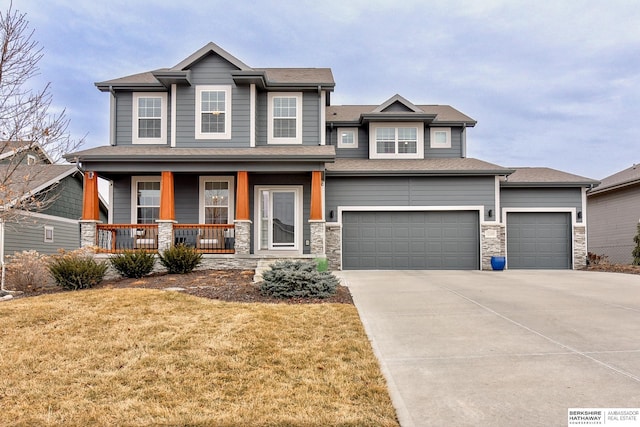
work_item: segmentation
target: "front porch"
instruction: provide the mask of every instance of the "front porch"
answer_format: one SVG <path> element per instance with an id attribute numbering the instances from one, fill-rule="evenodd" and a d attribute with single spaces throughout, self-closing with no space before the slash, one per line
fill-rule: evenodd
<path id="1" fill-rule="evenodd" d="M 126 175 L 131 194 L 119 192 L 114 201 L 112 192 L 111 208 L 119 212 L 110 216 L 109 224 L 100 223 L 96 209 L 98 197 L 97 172 L 85 171 L 84 179 L 83 217 L 81 221 L 81 247 L 93 247 L 96 253 L 108 254 L 140 249 L 161 252 L 177 244 L 189 245 L 209 257 L 251 257 L 262 258 L 325 257 L 325 226 L 323 208 L 322 171 L 314 170 L 309 173 L 297 174 L 299 185 L 285 185 L 281 175 L 275 179 L 263 174 L 250 179 L 248 170 L 225 175 L 179 174 L 177 187 L 173 171 L 164 171 L 154 176 Z M 130 218 L 122 215 L 123 211 L 131 211 L 131 223 L 123 223 Z M 184 184 L 199 181 L 199 190 Z M 223 183 L 212 188 L 204 185 L 209 182 Z M 198 219 L 198 208 L 200 222 L 182 222 L 191 218 Z M 296 214 L 287 218 L 287 209 Z M 273 185 L 262 185 L 272 179 Z M 176 204 L 181 212 L 176 217 Z M 115 216 L 120 221 L 112 221 Z M 271 210 L 267 213 L 267 204 Z"/>

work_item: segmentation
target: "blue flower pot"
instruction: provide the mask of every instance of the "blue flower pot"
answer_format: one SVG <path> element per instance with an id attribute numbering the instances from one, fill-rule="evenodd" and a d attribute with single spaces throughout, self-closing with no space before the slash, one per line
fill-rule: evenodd
<path id="1" fill-rule="evenodd" d="M 491 259 L 491 263 L 492 269 L 496 271 L 500 271 L 504 270 L 506 263 L 506 257 L 502 256 L 492 256 Z"/>

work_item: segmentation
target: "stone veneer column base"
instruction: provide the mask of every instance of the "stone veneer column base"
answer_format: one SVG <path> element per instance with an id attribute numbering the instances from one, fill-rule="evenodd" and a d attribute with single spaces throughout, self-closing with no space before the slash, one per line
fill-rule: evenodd
<path id="1" fill-rule="evenodd" d="M 177 221 L 171 220 L 155 220 L 158 225 L 158 251 L 163 252 L 168 249 L 172 247 L 174 242 L 173 225 Z"/>
<path id="2" fill-rule="evenodd" d="M 310 250 L 312 255 L 325 256 L 325 220 L 309 220 L 310 228 Z"/>
<path id="3" fill-rule="evenodd" d="M 80 220 L 80 248 L 93 248 L 97 246 L 97 224 L 103 221 L 91 220 Z"/>
<path id="4" fill-rule="evenodd" d="M 485 224 L 481 224 L 481 234 L 480 238 L 481 242 L 481 251 L 482 255 L 481 270 L 491 270 L 491 256 L 505 256 L 506 250 L 506 243 L 505 228 L 504 224 L 494 223 Z"/>
<path id="5" fill-rule="evenodd" d="M 573 269 L 580 269 L 586 267 L 587 250 L 586 239 L 586 229 L 585 225 L 575 225 L 573 228 L 574 239 L 573 246 Z"/>
<path id="6" fill-rule="evenodd" d="M 235 228 L 235 233 L 234 246 L 236 255 L 246 255 L 250 254 L 251 230 L 251 226 L 252 222 L 249 220 L 234 220 Z"/>
<path id="7" fill-rule="evenodd" d="M 341 224 L 334 222 L 327 222 L 325 225 L 325 252 L 329 265 L 329 270 L 342 270 L 342 244 L 341 240 L 342 234 L 342 228 Z"/>

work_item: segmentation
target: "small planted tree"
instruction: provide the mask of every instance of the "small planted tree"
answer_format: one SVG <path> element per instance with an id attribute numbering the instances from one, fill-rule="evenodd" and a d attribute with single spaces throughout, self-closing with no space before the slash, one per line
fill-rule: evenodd
<path id="1" fill-rule="evenodd" d="M 640 221 L 637 226 L 637 233 L 633 240 L 635 240 L 634 241 L 636 245 L 633 250 L 632 253 L 633 257 L 633 261 L 632 264 L 635 265 L 640 265 Z"/>

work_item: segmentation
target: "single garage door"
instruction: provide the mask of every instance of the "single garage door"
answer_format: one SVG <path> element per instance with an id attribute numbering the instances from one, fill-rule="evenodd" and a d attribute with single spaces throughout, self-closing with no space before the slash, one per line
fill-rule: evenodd
<path id="1" fill-rule="evenodd" d="M 507 213 L 507 262 L 508 268 L 517 269 L 571 269 L 571 258 L 572 249 L 571 240 L 571 219 L 569 213 L 519 213 Z"/>
<path id="2" fill-rule="evenodd" d="M 423 212 L 343 212 L 343 269 L 478 269 L 479 265 L 479 226 L 478 213 L 471 211 L 459 211 Z"/>

